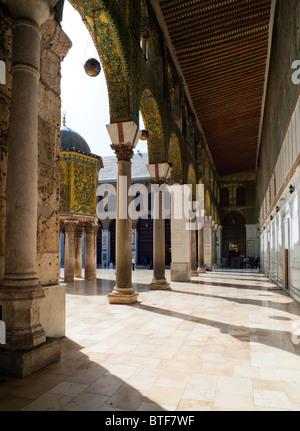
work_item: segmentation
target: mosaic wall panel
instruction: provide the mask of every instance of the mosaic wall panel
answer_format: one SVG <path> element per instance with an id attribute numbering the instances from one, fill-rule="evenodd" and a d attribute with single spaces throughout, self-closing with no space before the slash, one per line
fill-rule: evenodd
<path id="1" fill-rule="evenodd" d="M 180 147 L 178 139 L 175 134 L 173 134 L 170 139 L 169 150 L 169 160 L 172 164 L 172 170 L 171 175 L 172 183 L 182 183 L 182 165 Z"/>
<path id="2" fill-rule="evenodd" d="M 98 160 L 92 157 L 72 152 L 62 151 L 60 158 L 60 171 L 61 175 L 60 190 L 60 212 L 65 213 L 72 213 L 88 215 L 96 215 L 96 192 L 97 184 Z"/>

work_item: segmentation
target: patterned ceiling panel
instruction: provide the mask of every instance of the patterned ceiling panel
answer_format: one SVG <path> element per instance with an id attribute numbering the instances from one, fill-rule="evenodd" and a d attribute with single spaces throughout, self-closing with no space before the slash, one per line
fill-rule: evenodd
<path id="1" fill-rule="evenodd" d="M 197 115 L 202 127 L 219 175 L 223 175 L 255 168 L 256 157 L 266 66 L 271 0 L 160 0 L 160 5 L 176 55 L 183 73 Z"/>

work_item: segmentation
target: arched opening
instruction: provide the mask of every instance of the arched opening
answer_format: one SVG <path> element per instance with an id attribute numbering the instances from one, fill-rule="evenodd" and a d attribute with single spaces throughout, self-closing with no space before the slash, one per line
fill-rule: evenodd
<path id="1" fill-rule="evenodd" d="M 109 230 L 110 234 L 110 260 L 109 264 L 112 263 L 115 267 L 115 261 L 116 243 L 116 221 L 114 220 L 112 220 L 110 224 Z"/>
<path id="2" fill-rule="evenodd" d="M 137 264 L 146 267 L 153 268 L 153 220 L 150 218 L 146 219 L 141 219 L 138 223 L 137 227 L 138 239 L 138 259 Z"/>
<path id="3" fill-rule="evenodd" d="M 245 228 L 246 221 L 243 215 L 239 212 L 235 211 L 231 211 L 224 216 L 223 223 L 223 233 L 222 231 L 223 239 L 223 244 L 222 251 L 224 260 L 223 265 L 227 267 L 238 269 L 243 268 L 243 259 L 246 253 L 246 226 Z"/>
<path id="4" fill-rule="evenodd" d="M 101 267 L 102 261 L 102 224 L 100 220 L 98 222 L 97 240 L 97 266 L 98 268 Z"/>

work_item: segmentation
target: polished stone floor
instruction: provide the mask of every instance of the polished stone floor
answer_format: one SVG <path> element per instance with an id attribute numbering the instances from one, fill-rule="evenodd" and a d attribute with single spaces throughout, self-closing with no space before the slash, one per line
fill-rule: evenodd
<path id="1" fill-rule="evenodd" d="M 114 270 L 98 270 L 98 280 L 89 282 L 79 279 L 67 286 L 66 313 L 66 332 L 61 360 L 24 379 L 6 378 L 0 385 L 0 410 L 151 410 L 180 411 L 217 410 L 300 410 L 300 306 L 263 275 L 253 272 L 210 272 L 192 279 L 191 283 L 172 283 L 172 291 L 150 291 L 147 286 L 152 276 L 152 270 L 137 270 L 133 272 L 134 287 L 139 293 L 139 302 L 133 305 L 109 305 L 107 295 L 114 286 Z"/>

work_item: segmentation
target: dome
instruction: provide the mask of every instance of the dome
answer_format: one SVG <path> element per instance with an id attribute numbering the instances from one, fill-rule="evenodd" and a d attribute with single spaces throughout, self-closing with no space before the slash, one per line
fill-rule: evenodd
<path id="1" fill-rule="evenodd" d="M 61 149 L 73 149 L 88 153 L 92 153 L 89 146 L 82 136 L 81 136 L 76 132 L 69 128 L 64 125 L 61 128 Z"/>

